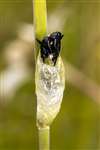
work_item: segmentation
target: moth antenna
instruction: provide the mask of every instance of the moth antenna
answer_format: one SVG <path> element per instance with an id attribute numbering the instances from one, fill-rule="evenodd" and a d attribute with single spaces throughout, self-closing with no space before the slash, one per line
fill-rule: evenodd
<path id="1" fill-rule="evenodd" d="M 63 33 L 61 36 L 61 39 L 64 35 Z"/>
<path id="2" fill-rule="evenodd" d="M 40 40 L 36 39 L 36 40 L 40 45 L 42 42 Z"/>

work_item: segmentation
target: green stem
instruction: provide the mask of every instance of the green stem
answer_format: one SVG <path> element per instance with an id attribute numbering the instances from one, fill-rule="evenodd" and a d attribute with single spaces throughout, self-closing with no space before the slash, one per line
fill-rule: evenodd
<path id="1" fill-rule="evenodd" d="M 49 131 L 50 131 L 49 127 L 44 127 L 46 128 L 38 128 L 39 136 L 39 150 L 49 150 L 49 146 L 50 144 L 49 141 L 50 143 L 49 138 Z"/>
<path id="2" fill-rule="evenodd" d="M 36 39 L 42 40 L 45 35 L 47 35 L 47 15 L 46 4 L 46 0 L 33 0 L 33 16 L 35 28 L 35 63 L 36 61 L 38 53 L 39 55 L 39 51 L 38 42 L 37 44 Z M 39 150 L 49 150 L 49 127 L 41 128 L 38 127 L 39 139 Z"/>
<path id="3" fill-rule="evenodd" d="M 37 39 L 42 40 L 45 35 L 47 35 L 47 13 L 46 4 L 46 0 L 33 0 L 33 11 L 34 9 L 33 14 L 34 12 L 33 17 L 34 17 L 33 20 L 34 18 L 35 32 L 35 39 Z M 35 40 L 35 56 L 37 59 L 37 57 L 39 51 L 37 46 L 37 42 Z"/>

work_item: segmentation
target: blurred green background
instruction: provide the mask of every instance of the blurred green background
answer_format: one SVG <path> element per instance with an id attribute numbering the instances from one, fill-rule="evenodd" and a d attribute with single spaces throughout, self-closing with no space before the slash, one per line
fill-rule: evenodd
<path id="1" fill-rule="evenodd" d="M 62 31 L 64 35 L 62 43 L 62 50 L 61 54 L 63 59 L 65 63 L 66 73 L 66 87 L 62 104 L 61 110 L 59 114 L 53 123 L 51 127 L 51 150 L 100 150 L 100 1 L 98 0 L 47 0 L 48 18 L 48 32 L 57 31 Z M 37 130 L 35 122 L 35 115 L 36 105 L 34 81 L 34 43 L 33 45 L 34 37 L 34 32 L 32 24 L 33 23 L 32 0 L 0 0 L 0 150 L 38 150 L 38 143 Z"/>

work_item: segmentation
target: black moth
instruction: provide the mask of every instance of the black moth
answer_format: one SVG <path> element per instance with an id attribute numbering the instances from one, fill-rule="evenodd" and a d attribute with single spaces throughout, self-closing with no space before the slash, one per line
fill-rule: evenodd
<path id="1" fill-rule="evenodd" d="M 60 52 L 61 44 L 61 40 L 63 36 L 63 34 L 59 32 L 54 32 L 49 35 L 43 38 L 43 40 L 41 41 L 37 39 L 37 40 L 40 45 L 41 53 L 41 57 L 43 61 L 44 63 L 45 61 L 45 59 L 49 57 L 52 61 L 54 65 L 55 65 Z"/>

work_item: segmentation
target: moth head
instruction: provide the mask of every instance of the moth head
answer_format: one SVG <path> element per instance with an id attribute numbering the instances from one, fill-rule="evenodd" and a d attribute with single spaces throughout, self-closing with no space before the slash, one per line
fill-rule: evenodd
<path id="1" fill-rule="evenodd" d="M 62 39 L 64 35 L 60 32 L 54 32 L 49 35 L 52 39 L 56 39 L 61 40 Z"/>

